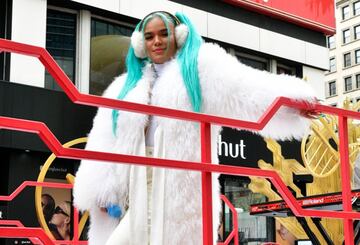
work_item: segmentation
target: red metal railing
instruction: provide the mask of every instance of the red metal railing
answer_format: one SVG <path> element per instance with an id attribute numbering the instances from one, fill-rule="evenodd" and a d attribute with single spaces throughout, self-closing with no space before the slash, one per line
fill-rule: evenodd
<path id="1" fill-rule="evenodd" d="M 38 186 L 51 188 L 72 189 L 73 185 L 71 184 L 48 182 L 24 181 L 21 185 L 16 188 L 10 195 L 6 196 L 0 196 L 0 201 L 11 201 L 20 194 L 21 191 L 28 187 L 33 187 Z M 27 238 L 34 244 L 42 244 L 36 239 L 32 238 L 33 232 L 32 234 L 34 228 L 28 229 L 30 228 L 24 226 L 19 220 L 0 220 L 0 237 L 2 237 L 2 226 L 6 225 L 11 226 L 15 226 L 23 228 L 22 231 L 22 237 Z M 69 241 L 63 241 L 55 240 L 50 244 L 75 244 L 73 245 L 87 244 L 87 241 L 79 241 L 79 227 L 78 229 L 79 214 L 78 210 L 74 207 L 73 218 L 73 228 L 74 232 L 73 236 L 73 240 Z M 45 231 L 39 228 L 42 232 L 46 235 Z"/>
<path id="2" fill-rule="evenodd" d="M 33 46 L 0 39 L 0 50 L 37 57 L 44 65 L 48 71 L 55 79 L 59 85 L 74 103 L 99 107 L 115 108 L 128 111 L 198 122 L 201 124 L 201 147 L 202 155 L 201 162 L 195 162 L 150 158 L 119 154 L 64 148 L 56 138 L 43 123 L 5 117 L 0 117 L 0 128 L 37 133 L 44 142 L 57 157 L 72 159 L 84 159 L 110 161 L 120 163 L 125 163 L 201 171 L 202 175 L 203 235 L 203 245 L 213 245 L 212 226 L 212 212 L 211 173 L 214 172 L 232 175 L 245 176 L 254 176 L 266 178 L 273 184 L 295 215 L 316 217 L 339 218 L 344 220 L 345 245 L 353 245 L 353 237 L 352 219 L 360 219 L 360 213 L 353 212 L 351 208 L 350 191 L 350 178 L 347 132 L 347 118 L 360 119 L 360 113 L 316 104 L 310 104 L 281 97 L 275 100 L 257 122 L 252 122 L 170 109 L 111 99 L 79 93 L 70 80 L 45 49 Z M 272 171 L 250 168 L 211 164 L 210 139 L 210 124 L 256 130 L 261 130 L 282 106 L 292 107 L 298 109 L 309 109 L 339 116 L 339 149 L 341 156 L 342 192 L 344 211 L 306 210 L 301 208 L 276 172 Z"/>
<path id="3" fill-rule="evenodd" d="M 220 195 L 221 198 L 229 208 L 231 211 L 232 212 L 233 228 L 232 230 L 224 242 L 218 242 L 218 245 L 228 245 L 233 238 L 233 244 L 235 245 L 239 244 L 238 237 L 238 219 L 237 212 L 235 208 L 225 195 Z"/>

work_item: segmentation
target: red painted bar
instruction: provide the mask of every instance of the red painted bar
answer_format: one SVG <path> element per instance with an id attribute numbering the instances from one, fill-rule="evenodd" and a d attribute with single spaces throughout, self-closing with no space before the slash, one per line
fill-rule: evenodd
<path id="1" fill-rule="evenodd" d="M 224 2 L 260 13 L 266 15 L 303 26 L 314 30 L 323 32 L 325 34 L 331 35 L 335 34 L 336 28 L 335 13 L 334 0 L 314 0 L 308 1 L 270 0 L 224 0 Z"/>
<path id="2" fill-rule="evenodd" d="M 341 167 L 342 196 L 343 211 L 352 211 L 351 193 L 350 176 L 349 152 L 348 145 L 348 132 L 347 117 L 339 116 L 338 120 L 339 140 L 340 159 Z M 344 225 L 344 240 L 346 245 L 354 245 L 354 238 L 353 223 L 352 219 L 345 218 L 343 223 Z"/>
<path id="3" fill-rule="evenodd" d="M 201 171 L 202 179 L 202 209 L 203 215 L 202 213 L 203 221 L 203 245 L 213 245 L 213 231 L 212 208 L 212 177 L 211 172 L 205 171 Z M 201 138 L 201 162 L 206 165 L 211 164 L 211 127 L 209 123 L 205 123 L 201 122 L 201 133 L 200 131 Z"/>
<path id="4" fill-rule="evenodd" d="M 36 228 L 16 227 L 1 227 L 0 230 L 0 237 L 5 238 L 9 237 L 16 238 L 38 238 L 43 244 L 48 245 L 54 245 L 54 243 L 46 234 L 41 228 Z"/>
<path id="5" fill-rule="evenodd" d="M 74 212 L 73 215 L 73 243 L 71 244 L 75 245 L 79 245 L 79 226 L 78 228 L 79 220 L 79 213 L 77 209 L 77 208 L 74 207 L 73 212 Z"/>
<path id="6" fill-rule="evenodd" d="M 232 239 L 234 239 L 234 243 L 232 244 L 239 244 L 238 241 L 238 219 L 237 212 L 235 208 L 225 195 L 221 195 L 220 197 L 226 204 L 230 209 L 232 213 L 233 225 L 233 229 L 232 231 L 224 242 L 220 243 L 217 244 L 219 245 L 228 245 Z"/>
<path id="7" fill-rule="evenodd" d="M 342 211 L 344 212 L 313 210 L 303 210 L 299 205 L 296 200 L 278 175 L 275 171 L 265 170 L 243 167 L 223 165 L 205 164 L 201 164 L 198 162 L 193 162 L 173 160 L 153 158 L 148 158 L 144 157 L 109 153 L 83 150 L 72 148 L 63 148 L 56 138 L 52 139 L 52 137 L 55 137 L 46 126 L 42 123 L 31 121 L 4 117 L 0 117 L 0 128 L 22 130 L 22 126 L 24 126 L 24 131 L 28 131 L 29 128 L 39 128 L 39 132 L 33 130 L 31 131 L 49 138 L 46 142 L 52 142 L 54 145 L 47 146 L 55 149 L 58 153 L 57 157 L 71 159 L 78 159 L 99 160 L 120 163 L 118 164 L 129 163 L 139 165 L 180 169 L 185 169 L 189 170 L 214 172 L 233 175 L 244 176 L 254 176 L 268 178 L 277 188 L 282 197 L 287 203 L 295 215 L 302 216 L 320 217 L 360 219 L 360 213 Z M 17 122 L 13 124 L 12 122 Z M 38 126 L 39 123 L 41 127 Z"/>
<path id="8" fill-rule="evenodd" d="M 38 57 L 58 83 L 64 90 L 68 97 L 76 103 L 87 105 L 121 109 L 131 111 L 191 121 L 196 121 L 201 122 L 202 127 L 202 149 L 202 163 L 150 158 L 75 149 L 63 148 L 61 144 L 44 123 L 4 117 L 0 117 L 0 128 L 37 133 L 53 153 L 59 157 L 73 159 L 86 159 L 128 163 L 153 166 L 201 171 L 203 176 L 203 198 L 205 205 L 211 204 L 211 198 L 207 197 L 206 192 L 211 193 L 211 172 L 215 172 L 234 175 L 245 176 L 255 176 L 268 178 L 278 190 L 284 200 L 289 206 L 295 215 L 300 216 L 340 218 L 345 220 L 346 241 L 351 240 L 350 223 L 354 219 L 360 219 L 360 213 L 353 212 L 348 208 L 341 212 L 333 211 L 307 210 L 303 210 L 292 195 L 276 172 L 252 168 L 218 165 L 211 164 L 210 139 L 210 124 L 214 124 L 257 130 L 261 130 L 279 109 L 280 107 L 285 106 L 300 109 L 312 109 L 315 111 L 320 111 L 344 117 L 351 117 L 355 119 L 360 119 L 360 113 L 352 111 L 315 104 L 310 104 L 281 97 L 274 101 L 260 119 L 256 122 L 251 122 L 220 117 L 151 106 L 103 98 L 102 97 L 80 94 L 62 70 L 58 67 L 56 63 L 45 49 L 13 42 L 8 40 L 0 39 L 0 49 L 5 51 L 23 54 Z M 209 228 L 204 228 L 204 244 L 211 244 L 212 239 L 212 224 Z M 342 174 L 348 174 L 348 155 L 342 159 Z M 29 235 L 26 231 L 19 228 L 13 228 L 18 229 L 18 233 L 14 232 L 5 233 L 16 236 L 25 233 Z M 213 220 L 209 215 L 210 209 L 204 211 L 204 220 Z M 347 138 L 345 131 L 339 137 L 343 139 Z M 349 151 L 346 147 L 340 151 L 343 156 L 344 151 Z M 1 234 L 5 234 L 4 227 L 0 229 Z M 348 201 L 344 200 L 344 205 L 349 205 Z M 33 233 L 37 237 L 41 237 L 41 234 Z M 208 221 L 203 225 L 209 227 Z M 210 192 L 206 190 L 210 187 Z M 345 195 L 347 190 L 345 185 Z"/>
<path id="9" fill-rule="evenodd" d="M 1 226 L 11 226 L 20 227 L 24 227 L 24 225 L 20 222 L 22 221 L 16 220 L 4 220 L 0 219 L 0 228 L 1 230 Z M 39 240 L 38 238 L 29 238 L 29 239 L 32 243 L 36 245 L 38 244 L 42 244 Z"/>
<path id="10" fill-rule="evenodd" d="M 51 182 L 43 182 L 29 181 L 25 181 L 19 186 L 18 186 L 16 190 L 9 195 L 7 196 L 1 196 L 0 194 L 0 201 L 10 201 L 14 199 L 25 187 L 32 186 L 38 186 L 55 188 L 70 189 L 72 189 L 73 185 L 72 184 L 68 184 Z"/>

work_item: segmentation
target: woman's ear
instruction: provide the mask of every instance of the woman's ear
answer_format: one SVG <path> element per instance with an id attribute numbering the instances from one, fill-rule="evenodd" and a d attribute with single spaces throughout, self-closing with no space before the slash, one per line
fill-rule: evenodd
<path id="1" fill-rule="evenodd" d="M 145 45 L 143 35 L 142 33 L 138 31 L 134 31 L 131 37 L 131 44 L 134 50 L 135 56 L 142 59 L 147 57 L 145 49 Z"/>
<path id="2" fill-rule="evenodd" d="M 175 27 L 175 36 L 177 47 L 180 48 L 183 46 L 186 41 L 188 34 L 189 30 L 187 26 L 184 24 L 180 24 Z"/>
<path id="3" fill-rule="evenodd" d="M 64 221 L 64 222 L 66 225 L 70 224 L 71 219 L 69 218 L 71 217 L 66 217 Z"/>

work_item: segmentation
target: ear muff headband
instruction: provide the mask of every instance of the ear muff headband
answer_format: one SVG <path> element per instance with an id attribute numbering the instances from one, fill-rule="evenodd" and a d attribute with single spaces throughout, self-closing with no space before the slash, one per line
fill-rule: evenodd
<path id="1" fill-rule="evenodd" d="M 150 16 L 157 13 L 162 13 L 171 18 L 175 23 L 174 22 L 175 26 L 176 26 L 180 24 L 181 24 L 180 20 L 174 15 L 166 11 L 156 11 L 152 12 L 145 16 L 141 21 L 139 27 L 139 31 L 142 31 L 144 20 L 145 20 Z"/>
<path id="2" fill-rule="evenodd" d="M 147 57 L 144 40 L 143 33 L 143 24 L 146 19 L 150 16 L 157 13 L 162 13 L 165 15 L 170 17 L 175 23 L 174 22 L 175 28 L 175 38 L 178 48 L 181 48 L 185 42 L 187 38 L 189 30 L 187 26 L 185 24 L 181 23 L 179 19 L 175 16 L 168 12 L 164 11 L 155 11 L 145 16 L 140 23 L 137 31 L 134 31 L 131 37 L 131 45 L 132 45 L 134 49 L 134 53 L 136 57 L 143 59 Z"/>

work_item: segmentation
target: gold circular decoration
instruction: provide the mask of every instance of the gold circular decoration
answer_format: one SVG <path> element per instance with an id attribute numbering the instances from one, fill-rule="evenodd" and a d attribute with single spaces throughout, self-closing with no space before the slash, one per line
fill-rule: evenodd
<path id="1" fill-rule="evenodd" d="M 42 208 L 41 201 L 42 191 L 42 187 L 40 186 L 36 186 L 35 193 L 35 205 L 37 217 L 42 229 L 44 229 L 47 235 L 53 240 L 55 240 L 55 239 L 50 230 L 45 220 L 44 214 Z M 56 156 L 53 152 L 48 158 L 41 169 L 41 170 L 38 177 L 37 182 L 44 182 L 45 177 L 48 170 L 51 165 L 56 158 Z M 84 138 L 79 138 L 68 142 L 63 145 L 63 147 L 68 148 L 78 144 L 85 143 L 87 142 L 87 137 L 82 137 Z M 79 223 L 79 237 L 84 227 L 89 214 L 85 212 L 82 217 Z M 66 176 L 67 182 L 73 184 L 74 182 L 74 176 L 71 174 L 67 174 Z"/>

